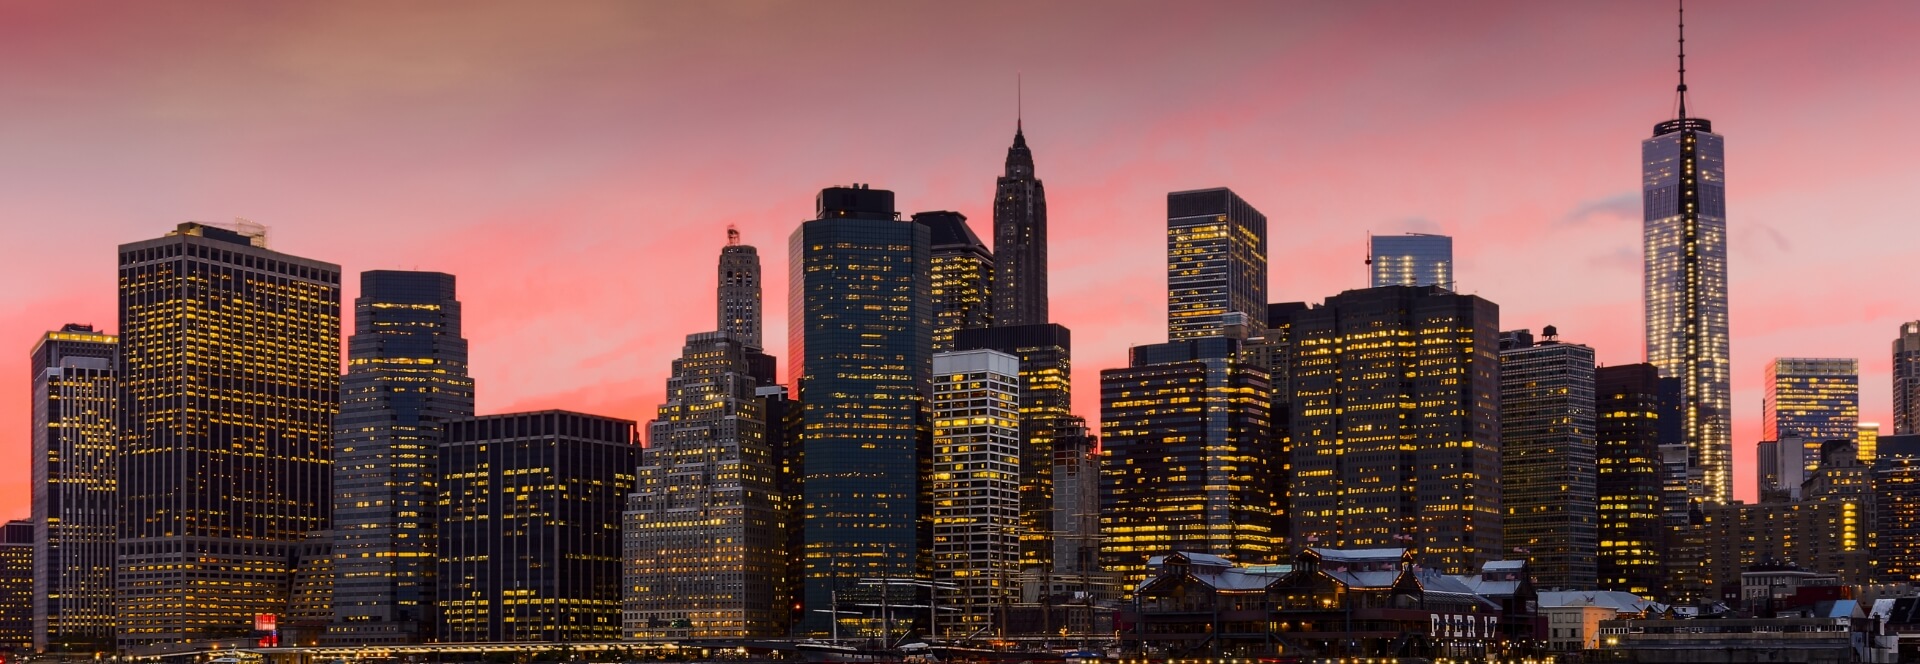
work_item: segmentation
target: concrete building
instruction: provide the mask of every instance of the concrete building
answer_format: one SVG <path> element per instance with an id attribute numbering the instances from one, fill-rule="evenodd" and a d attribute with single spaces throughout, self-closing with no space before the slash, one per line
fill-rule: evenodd
<path id="1" fill-rule="evenodd" d="M 1019 410 L 1019 359 L 990 349 L 935 354 L 933 363 L 934 469 L 930 488 L 934 502 L 933 551 L 934 594 L 940 605 L 953 611 L 938 617 L 940 635 L 965 637 L 994 627 L 993 615 L 1016 595 L 1015 578 L 1020 571 L 1021 528 Z"/>
<path id="2" fill-rule="evenodd" d="M 35 641 L 34 608 L 35 528 L 32 522 L 16 519 L 0 527 L 0 652 L 28 653 L 33 651 Z"/>
<path id="3" fill-rule="evenodd" d="M 1501 381 L 1501 495 L 1503 550 L 1530 562 L 1538 586 L 1551 589 L 1588 589 L 1596 587 L 1598 535 L 1595 354 L 1589 346 L 1559 342 L 1556 327 L 1547 325 L 1538 343 L 1527 329 L 1507 334 L 1500 351 Z"/>
<path id="4" fill-rule="evenodd" d="M 70 324 L 42 336 L 32 351 L 32 501 L 30 522 L 38 531 L 32 539 L 34 555 L 32 624 L 33 649 L 38 652 L 109 652 L 113 650 L 113 571 L 118 505 L 115 499 L 117 451 L 113 418 L 117 407 L 117 339 L 88 325 Z"/>
<path id="5" fill-rule="evenodd" d="M 1074 426 L 1071 411 L 1071 330 L 1057 323 L 959 330 L 955 341 L 959 351 L 991 350 L 1015 356 L 1019 361 L 1020 391 L 1019 413 L 1021 524 L 1023 580 L 1030 581 L 1053 566 L 1052 552 L 1056 531 L 1054 503 L 1055 482 L 1054 478 L 1055 442 L 1061 428 Z"/>

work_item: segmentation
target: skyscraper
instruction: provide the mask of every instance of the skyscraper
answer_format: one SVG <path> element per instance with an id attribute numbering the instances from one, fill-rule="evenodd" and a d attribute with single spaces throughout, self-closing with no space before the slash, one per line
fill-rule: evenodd
<path id="1" fill-rule="evenodd" d="M 1548 325 L 1537 343 L 1526 330 L 1519 331 L 1523 340 L 1501 349 L 1500 444 L 1502 463 L 1500 472 L 1503 548 L 1528 561 L 1537 583 L 1543 588 L 1592 589 L 1597 580 L 1598 512 L 1596 477 L 1595 354 L 1589 346 L 1559 342 L 1556 328 Z"/>
<path id="2" fill-rule="evenodd" d="M 1272 562 L 1279 534 L 1272 529 L 1270 402 L 1266 372 L 1239 358 L 1239 340 L 1215 336 L 1132 348 L 1130 367 L 1101 371 L 1102 460 L 1100 504 L 1102 566 L 1122 579 L 1128 590 L 1146 578 L 1149 557 L 1175 551 L 1210 553 L 1252 565 Z"/>
<path id="3" fill-rule="evenodd" d="M 1372 287 L 1399 285 L 1410 286 L 1426 286 L 1435 285 L 1452 290 L 1456 289 L 1453 271 L 1453 249 L 1451 236 L 1415 233 L 1393 236 L 1369 236 L 1369 263 Z"/>
<path id="4" fill-rule="evenodd" d="M 1019 359 L 990 349 L 936 354 L 933 360 L 934 471 L 930 488 L 934 506 L 933 547 L 934 576 L 939 604 L 952 610 L 936 628 L 944 635 L 968 636 L 994 625 L 993 616 L 1015 595 L 1014 580 L 1021 562 L 1021 487 L 1019 426 Z"/>
<path id="5" fill-rule="evenodd" d="M 1877 443 L 1880 433 L 1880 424 L 1871 422 L 1860 422 L 1858 426 L 1856 436 L 1861 463 L 1872 466 L 1877 456 Z"/>
<path id="6" fill-rule="evenodd" d="M 468 373 L 468 342 L 463 338 L 462 313 L 454 275 L 432 272 L 372 271 L 362 272 L 360 294 L 354 303 L 354 334 L 348 339 L 348 362 L 334 437 L 332 550 L 336 560 L 328 641 L 351 645 L 425 642 L 433 635 L 437 544 L 438 454 L 446 421 L 474 416 L 474 384 Z"/>
<path id="7" fill-rule="evenodd" d="M 1875 519 L 1872 525 L 1878 537 L 1876 541 L 1880 572 L 1888 582 L 1905 583 L 1920 581 L 1920 434 L 1897 434 L 1880 438 L 1881 448 L 1872 467 Z"/>
<path id="8" fill-rule="evenodd" d="M 776 463 L 767 441 L 768 423 L 744 342 L 725 331 L 689 335 L 681 357 L 673 362 L 664 402 L 652 422 L 625 515 L 624 632 L 628 638 L 729 638 L 782 636 L 786 600 L 778 596 L 786 564 L 785 539 L 778 513 Z"/>
<path id="9" fill-rule="evenodd" d="M 441 448 L 439 579 L 437 584 L 438 638 L 443 642 L 567 641 L 614 641 L 621 636 L 621 515 L 639 455 L 632 421 L 561 411 L 545 411 L 485 416 L 448 422 Z"/>
<path id="10" fill-rule="evenodd" d="M 34 646 L 34 609 L 35 527 L 30 521 L 14 520 L 0 527 L 0 652 L 11 650 L 28 651 Z"/>
<path id="11" fill-rule="evenodd" d="M 338 266 L 267 250 L 264 232 L 185 223 L 164 237 L 119 247 L 120 386 L 116 429 L 120 442 L 117 488 L 121 509 L 115 581 L 118 641 L 122 647 L 161 646 L 249 633 L 255 615 L 284 613 L 294 550 L 310 531 L 325 529 L 332 506 L 331 451 L 340 386 L 340 275 Z"/>
<path id="12" fill-rule="evenodd" d="M 1011 355 L 1019 359 L 1019 415 L 1022 570 L 1044 573 L 1051 563 L 1055 529 L 1053 503 L 1054 440 L 1063 421 L 1071 416 L 1071 330 L 1059 324 L 1048 324 L 1004 326 L 959 331 L 955 344 L 959 351 L 992 350 Z M 1030 574 L 1023 579 L 1034 581 Z"/>
<path id="13" fill-rule="evenodd" d="M 730 334 L 749 348 L 763 349 L 763 328 L 761 266 L 756 246 L 741 244 L 738 229 L 728 228 L 728 244 L 722 248 L 718 266 L 717 308 L 718 330 Z"/>
<path id="14" fill-rule="evenodd" d="M 1175 192 L 1168 194 L 1167 260 L 1169 341 L 1231 334 L 1230 326 L 1246 326 L 1242 338 L 1261 336 L 1266 323 L 1267 251 L 1267 221 L 1265 216 L 1227 188 Z"/>
<path id="15" fill-rule="evenodd" d="M 113 422 L 116 400 L 117 339 L 85 325 L 70 324 L 44 335 L 32 351 L 32 515 L 34 555 L 32 619 L 34 648 L 40 651 L 112 651 L 113 630 L 113 567 L 118 508 L 115 498 L 116 445 Z"/>
<path id="16" fill-rule="evenodd" d="M 1241 348 L 1242 359 L 1268 372 L 1271 402 L 1269 413 L 1272 440 L 1268 462 L 1272 481 L 1271 496 L 1277 556 L 1284 558 L 1303 543 L 1290 541 L 1287 536 L 1291 532 L 1290 503 L 1292 470 L 1290 465 L 1292 393 L 1290 377 L 1293 351 L 1292 318 L 1295 313 L 1308 308 L 1305 302 L 1269 303 L 1267 310 L 1267 326 L 1262 336 L 1251 339 Z"/>
<path id="17" fill-rule="evenodd" d="M 1451 574 L 1477 573 L 1483 563 L 1502 558 L 1500 399 L 1497 305 L 1476 296 L 1456 294 L 1438 287 L 1396 286 L 1344 292 L 1293 316 L 1291 523 L 1294 541 L 1335 548 L 1417 547 L 1421 565 Z"/>
<path id="18" fill-rule="evenodd" d="M 1859 405 L 1858 360 L 1850 358 L 1778 358 L 1767 364 L 1762 426 L 1762 438 L 1773 442 L 1795 437 L 1822 441 L 1853 438 L 1858 434 Z"/>
<path id="19" fill-rule="evenodd" d="M 914 223 L 928 227 L 931 233 L 931 290 L 934 320 L 933 349 L 935 353 L 954 350 L 955 336 L 958 330 L 988 327 L 993 321 L 992 281 L 995 267 L 993 255 L 967 225 L 965 216 L 957 212 L 940 211 L 915 213 L 912 218 Z"/>
<path id="20" fill-rule="evenodd" d="M 1682 49 L 1676 118 L 1656 124 L 1651 138 L 1642 141 L 1643 169 L 1646 341 L 1647 359 L 1665 375 L 1682 379 L 1689 494 L 1706 503 L 1730 502 L 1732 489 L 1731 416 L 1724 141 L 1707 120 L 1686 115 L 1687 90 Z"/>
<path id="21" fill-rule="evenodd" d="M 1044 186 L 1035 174 L 1033 157 L 1018 122 L 1014 141 L 1008 152 L 1003 175 L 997 179 L 994 210 L 993 320 L 1000 325 L 1029 325 L 1049 323 L 1048 282 L 1047 211 Z"/>
<path id="22" fill-rule="evenodd" d="M 1649 363 L 1600 367 L 1596 370 L 1597 454 L 1596 490 L 1599 524 L 1597 559 L 1597 589 L 1631 592 L 1649 598 L 1666 598 L 1663 473 L 1660 462 L 1663 422 L 1679 417 L 1677 401 L 1663 393 L 1659 371 Z"/>
<path id="23" fill-rule="evenodd" d="M 1899 435 L 1920 433 L 1920 320 L 1902 323 L 1899 336 L 1892 343 L 1893 410 L 1894 414 L 1893 433 Z"/>
<path id="24" fill-rule="evenodd" d="M 924 225 L 900 221 L 891 192 L 857 186 L 824 189 L 817 198 L 817 219 L 802 223 L 790 238 L 790 384 L 798 389 L 802 406 L 804 561 L 804 602 L 811 632 L 828 632 L 825 612 L 837 591 L 852 589 L 864 578 L 908 578 L 921 570 L 923 547 L 930 536 L 930 507 L 922 490 L 923 473 L 930 472 L 931 432 L 926 401 L 931 390 L 930 230 Z"/>

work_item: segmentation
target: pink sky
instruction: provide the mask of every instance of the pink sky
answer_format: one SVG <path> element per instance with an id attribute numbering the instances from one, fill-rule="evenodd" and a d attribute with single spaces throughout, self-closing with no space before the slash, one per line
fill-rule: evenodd
<path id="1" fill-rule="evenodd" d="M 785 339 L 785 242 L 821 187 L 860 181 L 896 191 L 902 212 L 957 208 L 990 237 L 990 195 L 1014 126 L 1014 76 L 1024 75 L 1027 133 L 1050 196 L 1053 316 L 1075 332 L 1077 411 L 1096 420 L 1098 370 L 1123 365 L 1127 346 L 1164 340 L 1164 193 L 1228 185 L 1269 216 L 1271 300 L 1314 300 L 1365 284 L 1364 234 L 1423 230 L 1455 235 L 1460 287 L 1501 304 L 1503 328 L 1558 326 L 1566 340 L 1591 344 L 1609 365 L 1642 359 L 1638 142 L 1673 111 L 1672 5 L 1662 2 L 1596 3 L 659 3 L 194 3 L 8 3 L 0 16 L 0 283 L 0 404 L 0 518 L 28 513 L 28 349 L 43 331 L 73 321 L 113 327 L 116 244 L 159 236 L 179 221 L 245 218 L 271 226 L 274 249 L 344 265 L 350 302 L 362 269 L 436 269 L 459 275 L 481 412 L 556 407 L 647 420 L 684 335 L 713 328 L 713 261 L 731 223 L 766 259 L 768 340 Z M 1751 497 L 1763 367 L 1772 356 L 1860 357 L 1864 420 L 1890 421 L 1888 344 L 1901 321 L 1920 318 L 1911 275 L 1920 167 L 1919 3 L 1701 2 L 1689 6 L 1691 106 L 1728 138 L 1737 496 Z"/>

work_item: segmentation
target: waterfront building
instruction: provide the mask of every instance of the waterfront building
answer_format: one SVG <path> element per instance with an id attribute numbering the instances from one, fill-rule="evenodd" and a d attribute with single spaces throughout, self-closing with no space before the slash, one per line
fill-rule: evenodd
<path id="1" fill-rule="evenodd" d="M 33 649 L 38 652 L 100 652 L 113 650 L 113 567 L 118 508 L 115 498 L 117 456 L 113 419 L 116 407 L 117 337 L 94 330 L 91 325 L 69 324 L 43 335 L 31 353 L 32 427 L 31 525 L 38 531 L 33 538 L 32 615 Z"/>
<path id="2" fill-rule="evenodd" d="M 1665 529 L 1663 516 L 1666 509 L 1659 449 L 1673 430 L 1667 424 L 1679 420 L 1679 399 L 1668 390 L 1678 382 L 1660 377 L 1656 367 L 1645 363 L 1596 368 L 1596 502 L 1598 509 L 1597 589 L 1654 598 L 1666 597 Z"/>
<path id="3" fill-rule="evenodd" d="M 1266 323 L 1267 257 L 1267 218 L 1228 188 L 1168 193 L 1167 257 L 1168 283 L 1168 337 L 1171 341 L 1233 334 L 1243 339 L 1260 336 Z"/>
<path id="4" fill-rule="evenodd" d="M 1503 550 L 1529 562 L 1539 586 L 1557 589 L 1593 589 L 1597 581 L 1598 529 L 1595 354 L 1589 346 L 1559 342 L 1556 327 L 1548 325 L 1537 343 L 1528 330 L 1518 330 L 1516 341 L 1500 350 L 1501 495 Z"/>
<path id="5" fill-rule="evenodd" d="M 1453 270 L 1453 240 L 1450 236 L 1419 233 L 1408 233 L 1403 235 L 1369 236 L 1369 264 L 1371 275 L 1371 287 L 1394 286 L 1438 286 L 1451 290 L 1457 290 Z"/>
<path id="6" fill-rule="evenodd" d="M 959 330 L 988 327 L 993 321 L 992 280 L 994 272 L 994 255 L 966 224 L 966 217 L 957 211 L 917 212 L 912 218 L 914 223 L 928 227 L 931 241 L 930 265 L 932 308 L 934 318 L 933 353 L 955 350 L 955 335 Z"/>
<path id="7" fill-rule="evenodd" d="M 1020 569 L 1021 528 L 1019 410 L 1019 360 L 1011 355 L 988 349 L 935 354 L 933 361 L 934 470 L 930 487 L 933 500 L 933 576 L 938 604 L 952 612 L 937 617 L 939 635 L 966 637 L 994 627 L 993 617 L 1015 596 L 1014 580 Z"/>
<path id="8" fill-rule="evenodd" d="M 1777 358 L 1767 365 L 1763 402 L 1762 439 L 1774 441 L 1795 437 L 1822 441 L 1853 438 L 1858 434 L 1859 405 L 1858 360 L 1851 358 Z"/>
<path id="9" fill-rule="evenodd" d="M 1012 326 L 1049 323 L 1048 258 L 1048 228 L 1045 189 L 1035 173 L 1033 156 L 1017 120 L 1016 134 L 1005 161 L 1003 174 L 997 179 L 994 207 L 993 317 L 996 324 Z"/>

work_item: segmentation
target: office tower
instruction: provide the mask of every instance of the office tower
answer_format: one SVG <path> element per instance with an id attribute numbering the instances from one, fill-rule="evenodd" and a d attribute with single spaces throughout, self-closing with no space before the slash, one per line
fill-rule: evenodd
<path id="1" fill-rule="evenodd" d="M 997 179 L 994 206 L 994 255 L 997 259 L 993 267 L 993 320 L 1000 325 L 1033 325 L 1049 323 L 1047 212 L 1044 186 L 1036 176 L 1032 155 L 1018 122 L 1014 141 L 1008 152 L 1003 175 Z"/>
<path id="2" fill-rule="evenodd" d="M 1300 543 L 1290 541 L 1287 535 L 1291 532 L 1290 509 L 1291 468 L 1288 456 L 1291 445 L 1290 423 L 1292 394 L 1290 380 L 1293 345 L 1292 332 L 1292 315 L 1308 308 L 1304 302 L 1268 303 L 1266 327 L 1261 336 L 1250 339 L 1241 349 L 1242 359 L 1268 372 L 1270 389 L 1270 427 L 1272 436 L 1269 461 L 1273 520 L 1277 558 L 1287 558 Z"/>
<path id="3" fill-rule="evenodd" d="M 1055 480 L 1053 507 L 1055 531 L 1052 559 L 1054 577 L 1087 577 L 1099 574 L 1099 538 L 1100 452 L 1098 438 L 1089 432 L 1081 418 L 1072 417 L 1061 421 L 1055 432 L 1053 476 Z M 1075 580 L 1074 585 L 1085 585 L 1082 581 Z"/>
<path id="4" fill-rule="evenodd" d="M 1878 536 L 1876 543 L 1880 574 L 1886 582 L 1905 584 L 1920 582 L 1920 434 L 1897 434 L 1880 437 L 1880 449 L 1872 468 L 1872 487 L 1876 518 L 1872 524 Z"/>
<path id="5" fill-rule="evenodd" d="M 1761 441 L 1756 444 L 1756 464 L 1757 496 L 1762 503 L 1773 499 L 1781 484 L 1781 467 L 1779 449 L 1780 441 Z"/>
<path id="6" fill-rule="evenodd" d="M 722 248 L 718 266 L 717 310 L 718 330 L 730 334 L 749 348 L 763 349 L 763 330 L 761 268 L 756 246 L 740 244 L 740 235 L 737 229 L 729 228 L 727 245 Z"/>
<path id="7" fill-rule="evenodd" d="M 1175 551 L 1209 553 L 1252 565 L 1273 562 L 1276 534 L 1272 530 L 1271 505 L 1269 397 L 1266 372 L 1239 359 L 1239 340 L 1217 337 L 1133 347 L 1129 367 L 1101 371 L 1103 456 L 1100 502 L 1102 568 L 1119 575 L 1128 590 L 1146 578 L 1149 557 Z"/>
<path id="8" fill-rule="evenodd" d="M 935 353 L 954 350 L 954 337 L 958 330 L 988 327 L 993 321 L 992 281 L 995 267 L 993 255 L 966 223 L 966 217 L 958 212 L 940 211 L 915 213 L 912 218 L 914 223 L 928 227 L 931 235 L 931 290 L 934 320 L 933 349 Z"/>
<path id="9" fill-rule="evenodd" d="M 31 521 L 15 520 L 0 526 L 0 651 L 30 652 L 34 644 L 34 608 L 35 526 Z"/>
<path id="10" fill-rule="evenodd" d="M 381 270 L 362 272 L 359 297 L 354 300 L 354 332 L 348 341 L 348 363 L 334 437 L 332 549 L 337 556 L 337 586 L 332 589 L 329 642 L 350 645 L 420 643 L 432 638 L 437 524 L 438 450 L 446 421 L 474 416 L 475 386 L 468 373 L 468 342 L 463 338 L 462 311 L 453 274 Z"/>
<path id="11" fill-rule="evenodd" d="M 1168 194 L 1167 262 L 1168 266 L 1168 319 L 1169 341 L 1231 334 L 1244 338 L 1261 336 L 1266 320 L 1267 257 L 1267 221 L 1265 216 L 1227 188 L 1176 192 Z M 1232 329 L 1244 325 L 1244 333 Z"/>
<path id="12" fill-rule="evenodd" d="M 1858 425 L 1855 439 L 1857 443 L 1861 462 L 1869 466 L 1873 465 L 1877 455 L 1877 443 L 1880 433 L 1880 427 L 1879 423 L 1863 422 Z"/>
<path id="13" fill-rule="evenodd" d="M 324 530 L 311 532 L 295 549 L 287 613 L 277 617 L 276 632 L 267 637 L 268 642 L 286 646 L 310 647 L 319 645 L 336 617 L 333 608 L 337 581 L 334 548 L 336 533 Z"/>
<path id="14" fill-rule="evenodd" d="M 1369 236 L 1369 260 L 1372 287 L 1400 285 L 1405 286 L 1440 286 L 1449 290 L 1457 290 L 1453 273 L 1453 249 L 1451 236 L 1415 233 L 1393 236 Z"/>
<path id="15" fill-rule="evenodd" d="M 43 335 L 32 351 L 32 472 L 31 524 L 40 531 L 35 537 L 32 618 L 35 651 L 49 652 L 96 652 L 113 650 L 113 570 L 118 508 L 114 497 L 116 460 L 113 418 L 115 409 L 117 338 L 84 325 L 69 324 Z"/>
<path id="16" fill-rule="evenodd" d="M 1685 417 L 1684 426 L 1690 497 L 1706 503 L 1729 503 L 1732 490 L 1731 416 L 1724 138 L 1713 133 L 1710 120 L 1687 116 L 1684 52 L 1681 48 L 1676 117 L 1656 124 L 1652 137 L 1643 141 L 1644 263 L 1646 346 L 1648 360 L 1668 376 L 1682 379 Z"/>
<path id="17" fill-rule="evenodd" d="M 799 598 L 803 592 L 804 552 L 803 492 L 800 483 L 804 473 L 801 441 L 802 409 L 784 385 L 771 385 L 755 388 L 767 423 L 766 438 L 776 473 L 775 503 L 785 556 L 774 591 L 775 596 L 784 600 L 785 609 L 776 616 L 776 625 L 780 634 L 790 634 L 792 629 L 802 618 Z"/>
<path id="18" fill-rule="evenodd" d="M 1476 574 L 1484 562 L 1502 558 L 1500 398 L 1497 305 L 1476 296 L 1455 294 L 1442 288 L 1397 286 L 1344 292 L 1293 316 L 1291 538 L 1302 545 L 1337 548 L 1418 547 L 1420 564 L 1450 574 Z"/>
<path id="19" fill-rule="evenodd" d="M 1053 485 L 1054 437 L 1063 420 L 1071 417 L 1071 332 L 1063 325 L 1048 323 L 963 330 L 956 336 L 956 348 L 961 351 L 992 350 L 1015 356 L 1019 360 L 1020 392 L 1019 418 L 1022 542 L 1022 570 L 1044 572 L 1051 567 L 1054 532 Z"/>
<path id="20" fill-rule="evenodd" d="M 1589 346 L 1559 342 L 1555 326 L 1546 326 L 1540 341 L 1500 350 L 1501 496 L 1503 549 L 1527 561 L 1541 588 L 1592 589 L 1597 581 L 1598 529 L 1595 353 Z"/>
<path id="21" fill-rule="evenodd" d="M 931 433 L 926 401 L 931 389 L 930 230 L 924 225 L 899 221 L 891 192 L 859 186 L 827 188 L 817 196 L 817 219 L 802 223 L 790 240 L 790 386 L 798 390 L 803 407 L 804 603 L 810 632 L 829 632 L 826 611 L 836 591 L 853 589 L 863 578 L 907 578 L 921 571 L 923 548 L 932 531 L 922 483 L 930 461 Z"/>
<path id="22" fill-rule="evenodd" d="M 186 222 L 164 237 L 119 246 L 119 389 L 116 428 L 120 441 L 117 492 L 121 513 L 116 551 L 115 600 L 118 640 L 121 647 L 162 647 L 247 632 L 256 615 L 284 613 L 294 549 L 310 531 L 326 528 L 332 507 L 331 452 L 341 384 L 340 274 L 338 266 L 268 250 L 264 231 L 244 224 L 237 230 Z"/>
<path id="23" fill-rule="evenodd" d="M 1899 435 L 1920 434 L 1920 321 L 1902 323 L 1899 336 L 1892 343 L 1893 408 L 1894 416 L 1893 433 Z"/>
<path id="24" fill-rule="evenodd" d="M 485 416 L 448 422 L 441 447 L 439 578 L 436 588 L 439 642 L 574 641 L 609 641 L 621 636 L 621 513 L 639 456 L 631 421 L 563 411 L 546 411 Z"/>
<path id="25" fill-rule="evenodd" d="M 1821 464 L 1823 446 L 1832 440 L 1851 440 L 1850 438 L 1826 439 L 1799 437 L 1788 437 L 1777 441 L 1761 441 L 1756 447 L 1758 459 L 1760 486 L 1759 498 L 1762 502 L 1775 501 L 1797 501 L 1803 498 L 1802 484 L 1811 478 Z"/>
<path id="26" fill-rule="evenodd" d="M 658 407 L 625 512 L 624 634 L 629 638 L 728 638 L 785 636 L 777 627 L 785 622 L 785 598 L 777 596 L 786 565 L 785 534 L 780 528 L 776 461 L 767 442 L 768 420 L 749 365 L 750 348 L 728 332 L 690 334 L 667 382 L 667 401 Z"/>
<path id="27" fill-rule="evenodd" d="M 1663 422 L 1679 417 L 1677 401 L 1662 393 L 1658 370 L 1649 363 L 1599 367 L 1595 372 L 1596 431 L 1596 491 L 1598 510 L 1597 589 L 1629 592 L 1648 598 L 1666 597 L 1663 514 L 1664 506 L 1662 472 L 1659 453 Z"/>
<path id="28" fill-rule="evenodd" d="M 1011 355 L 988 349 L 936 354 L 933 359 L 934 469 L 931 486 L 934 509 L 933 544 L 934 577 L 939 606 L 951 608 L 935 628 L 943 635 L 968 636 L 993 626 L 995 612 L 1014 597 L 1014 576 L 1019 572 L 1021 541 L 1019 408 L 1019 360 Z"/>
<path id="29" fill-rule="evenodd" d="M 1766 390 L 1763 404 L 1762 439 L 1777 441 L 1790 436 L 1821 440 L 1850 439 L 1857 435 L 1859 410 L 1858 360 L 1850 358 L 1778 358 L 1768 363 L 1766 371 Z"/>

